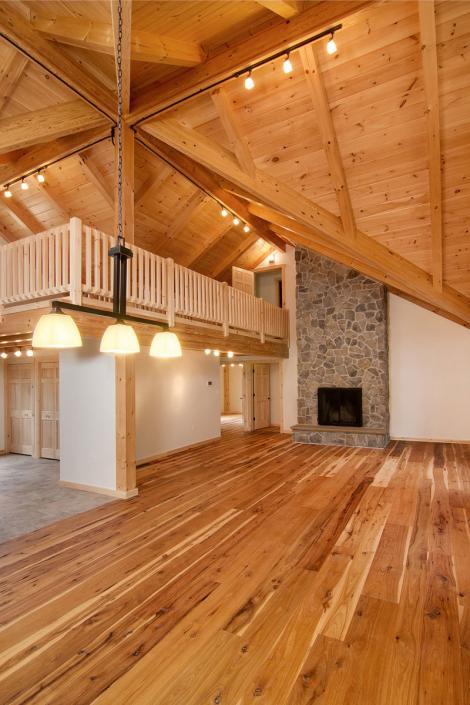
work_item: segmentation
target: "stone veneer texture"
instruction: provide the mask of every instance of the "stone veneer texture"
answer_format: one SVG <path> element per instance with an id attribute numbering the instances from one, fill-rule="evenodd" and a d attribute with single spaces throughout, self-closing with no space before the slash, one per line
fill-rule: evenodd
<path id="1" fill-rule="evenodd" d="M 319 386 L 363 387 L 363 427 L 384 429 L 387 435 L 389 426 L 387 297 L 384 286 L 344 266 L 304 248 L 296 248 L 297 285 L 296 289 L 298 364 L 298 424 L 317 424 L 317 390 Z M 354 434 L 326 432 L 309 434 L 299 433 L 296 440 L 302 441 L 374 446 L 385 446 L 389 435 L 374 438 L 374 434 Z"/>

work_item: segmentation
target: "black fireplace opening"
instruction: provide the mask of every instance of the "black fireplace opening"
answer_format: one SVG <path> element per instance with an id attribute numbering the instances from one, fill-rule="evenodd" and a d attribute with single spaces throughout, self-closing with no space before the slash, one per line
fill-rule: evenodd
<path id="1" fill-rule="evenodd" d="M 363 425 L 362 412 L 362 388 L 342 388 L 320 387 L 318 390 L 318 425 L 345 426 L 355 426 L 360 427 Z"/>

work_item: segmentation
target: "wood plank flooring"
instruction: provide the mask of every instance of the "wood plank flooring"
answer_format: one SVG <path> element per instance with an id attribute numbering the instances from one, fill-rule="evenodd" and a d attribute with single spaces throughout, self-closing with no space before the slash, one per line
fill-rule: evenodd
<path id="1" fill-rule="evenodd" d="M 295 445 L 290 437 L 269 431 L 246 434 L 230 423 L 218 442 L 169 457 L 140 471 L 140 495 L 129 502 L 114 502 L 0 545 L 0 703 L 47 705 L 406 705 L 468 705 L 470 688 L 470 446 L 393 442 L 386 451 Z"/>

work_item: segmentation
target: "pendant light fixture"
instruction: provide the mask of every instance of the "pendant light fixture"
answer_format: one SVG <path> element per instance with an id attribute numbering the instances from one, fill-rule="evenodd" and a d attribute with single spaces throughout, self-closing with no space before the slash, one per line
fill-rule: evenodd
<path id="1" fill-rule="evenodd" d="M 35 327 L 32 340 L 32 348 L 59 349 L 64 349 L 82 347 L 82 340 L 77 326 L 74 320 L 71 316 L 58 311 L 55 311 L 50 313 L 42 315 Z"/>
<path id="2" fill-rule="evenodd" d="M 149 353 L 151 357 L 164 358 L 164 359 L 181 357 L 182 353 L 181 346 L 178 338 L 175 333 L 169 332 L 158 332 L 154 336 Z"/>

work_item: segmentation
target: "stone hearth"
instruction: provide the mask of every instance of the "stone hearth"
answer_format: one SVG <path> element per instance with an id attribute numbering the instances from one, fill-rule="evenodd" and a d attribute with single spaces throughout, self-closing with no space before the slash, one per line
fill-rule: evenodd
<path id="1" fill-rule="evenodd" d="M 383 447 L 388 444 L 389 435 L 387 299 L 384 286 L 344 266 L 304 248 L 296 248 L 297 285 L 296 290 L 298 362 L 298 425 L 294 427 L 294 437 L 297 442 L 375 447 Z M 363 424 L 362 428 L 318 426 L 317 409 L 317 391 L 319 386 L 334 387 L 363 387 Z"/>

